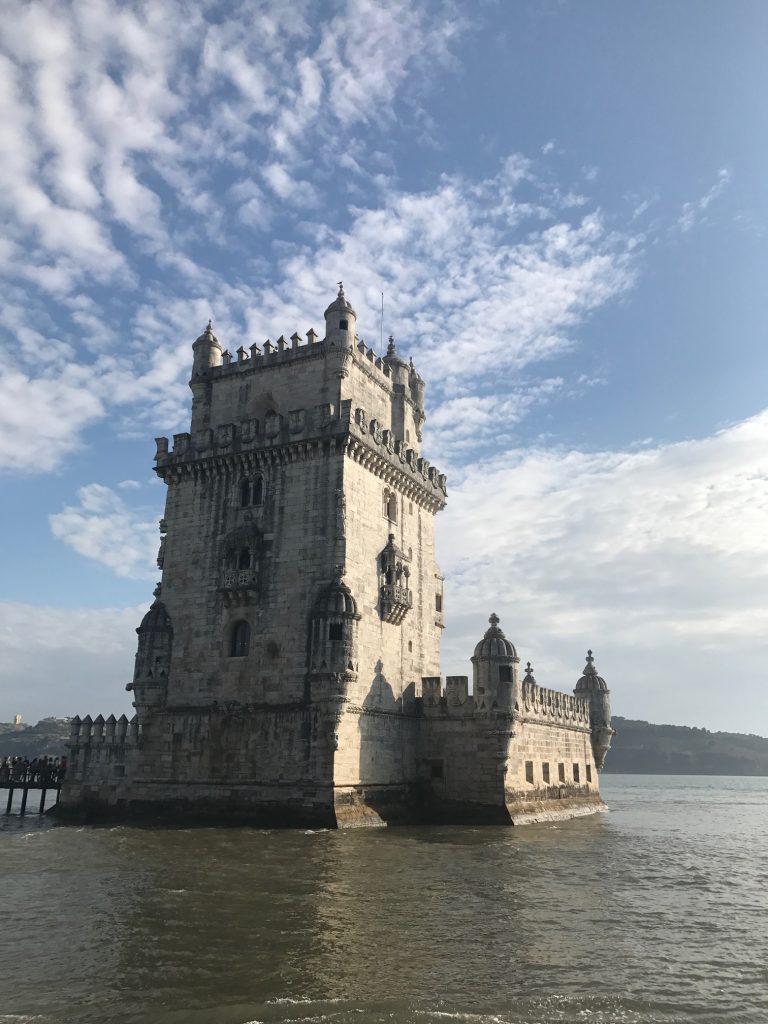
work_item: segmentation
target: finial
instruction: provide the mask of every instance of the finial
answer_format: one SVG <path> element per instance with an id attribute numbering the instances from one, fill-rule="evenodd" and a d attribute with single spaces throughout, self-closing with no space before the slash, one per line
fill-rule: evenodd
<path id="1" fill-rule="evenodd" d="M 343 282 L 339 280 L 338 284 L 339 290 L 337 298 L 343 298 L 344 296 Z"/>
<path id="2" fill-rule="evenodd" d="M 592 663 L 594 662 L 593 653 L 591 649 L 587 651 L 587 662 L 591 664 Z"/>
<path id="3" fill-rule="evenodd" d="M 396 355 L 396 348 L 394 336 L 390 335 L 388 339 L 388 343 L 387 356 L 392 356 Z"/>
<path id="4" fill-rule="evenodd" d="M 500 621 L 498 617 L 495 613 L 492 613 L 490 617 L 489 616 L 489 621 L 493 627 L 496 627 Z"/>
<path id="5" fill-rule="evenodd" d="M 161 582 L 158 582 L 153 592 L 153 596 L 156 598 L 160 598 L 161 594 Z"/>
<path id="6" fill-rule="evenodd" d="M 532 673 L 532 666 L 529 660 L 526 664 L 526 671 L 527 675 Z"/>
<path id="7" fill-rule="evenodd" d="M 212 322 L 212 318 L 209 318 L 207 328 L 210 331 L 214 330 L 213 329 Z"/>

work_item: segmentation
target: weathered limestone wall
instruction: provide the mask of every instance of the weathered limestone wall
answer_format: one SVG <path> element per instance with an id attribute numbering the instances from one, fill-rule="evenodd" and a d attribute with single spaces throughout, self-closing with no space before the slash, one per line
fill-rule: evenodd
<path id="1" fill-rule="evenodd" d="M 175 635 L 168 696 L 169 703 L 205 703 L 210 701 L 277 702 L 300 700 L 304 695 L 308 617 L 321 587 L 332 579 L 338 556 L 334 541 L 343 455 L 329 444 L 298 455 L 295 462 L 276 458 L 263 473 L 263 503 L 257 506 L 239 508 L 239 488 L 242 470 L 204 476 L 185 475 L 170 482 L 165 518 L 168 530 L 165 547 L 162 597 L 174 624 Z M 253 588 L 230 593 L 223 588 L 232 554 L 248 547 L 253 557 Z M 240 619 L 251 625 L 251 643 L 247 658 L 230 657 L 231 625 Z"/>

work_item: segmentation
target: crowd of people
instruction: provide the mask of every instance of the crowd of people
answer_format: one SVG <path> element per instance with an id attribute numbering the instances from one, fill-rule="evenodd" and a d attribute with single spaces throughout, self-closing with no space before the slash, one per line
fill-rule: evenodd
<path id="1" fill-rule="evenodd" d="M 0 787 L 9 784 L 60 785 L 66 775 L 67 757 L 37 757 L 31 760 L 20 756 L 13 757 L 5 756 L 0 763 Z"/>

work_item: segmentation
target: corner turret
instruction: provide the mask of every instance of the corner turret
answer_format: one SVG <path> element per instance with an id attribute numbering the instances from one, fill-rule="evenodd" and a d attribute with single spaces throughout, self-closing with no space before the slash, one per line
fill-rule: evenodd
<path id="1" fill-rule="evenodd" d="M 499 619 L 494 613 L 489 617 L 490 626 L 481 641 L 477 644 L 472 658 L 474 699 L 477 707 L 488 709 L 496 708 L 501 711 L 511 712 L 514 706 L 515 695 L 518 687 L 518 669 L 519 659 L 515 647 L 505 636 L 499 625 Z"/>
<path id="2" fill-rule="evenodd" d="M 356 335 L 356 314 L 350 303 L 345 296 L 342 282 L 339 282 L 339 289 L 336 299 L 329 305 L 324 314 L 326 327 L 326 341 L 329 346 L 339 346 L 348 349 L 353 346 Z"/>
<path id="3" fill-rule="evenodd" d="M 222 349 L 218 339 L 213 331 L 211 319 L 206 328 L 193 344 L 193 366 L 192 375 L 193 379 L 205 374 L 210 368 L 220 366 L 222 362 Z"/>
<path id="4" fill-rule="evenodd" d="M 589 698 L 592 743 L 596 767 L 601 770 L 615 732 L 611 725 L 610 702 L 610 692 L 604 679 L 598 675 L 591 649 L 587 653 L 586 664 L 582 675 L 579 679 L 574 690 L 575 695 Z"/>
<path id="5" fill-rule="evenodd" d="M 136 631 L 139 637 L 133 682 L 126 685 L 126 689 L 134 692 L 133 706 L 136 708 L 140 723 L 143 723 L 149 709 L 163 704 L 167 693 L 173 638 L 173 631 L 170 618 L 165 605 L 160 599 L 162 585 L 158 584 L 154 592 L 155 600 Z"/>

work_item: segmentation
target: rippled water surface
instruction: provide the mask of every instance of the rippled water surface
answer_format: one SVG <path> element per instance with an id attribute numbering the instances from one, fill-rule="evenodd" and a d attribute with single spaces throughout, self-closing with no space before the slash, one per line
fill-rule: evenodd
<path id="1" fill-rule="evenodd" d="M 768 779 L 604 776 L 603 790 L 612 812 L 558 825 L 509 829 L 434 828 L 310 833 L 211 829 L 182 831 L 54 826 L 34 815 L 0 822 L 0 1024 L 12 1021 L 168 1024 L 244 1024 L 251 1021 L 352 1022 L 586 1022 L 590 1024 L 664 1022 L 767 1024 L 768 1015 Z"/>

